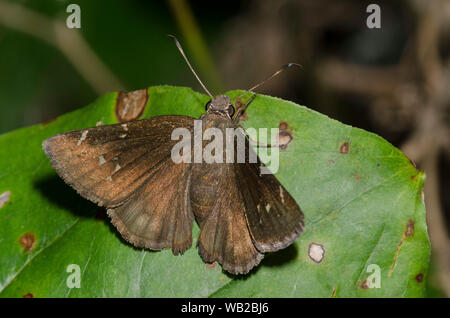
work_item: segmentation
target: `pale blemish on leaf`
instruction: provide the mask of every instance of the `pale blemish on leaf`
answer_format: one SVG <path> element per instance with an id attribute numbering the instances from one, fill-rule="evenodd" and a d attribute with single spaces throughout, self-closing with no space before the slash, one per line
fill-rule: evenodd
<path id="1" fill-rule="evenodd" d="M 283 121 L 281 121 L 279 125 L 279 129 L 280 131 L 278 135 L 278 146 L 283 150 L 287 148 L 288 144 L 292 141 L 293 137 L 292 136 L 292 132 L 287 122 Z"/>
<path id="2" fill-rule="evenodd" d="M 138 119 L 142 114 L 144 110 L 148 100 L 148 94 L 147 89 L 143 89 L 130 92 L 119 92 L 116 103 L 116 116 L 120 123 L 131 121 Z"/>
<path id="3" fill-rule="evenodd" d="M 292 135 L 286 132 L 280 132 L 278 138 L 278 144 L 281 149 L 286 149 L 288 145 L 292 140 L 293 139 Z"/>
<path id="4" fill-rule="evenodd" d="M 309 256 L 314 262 L 319 263 L 323 260 L 325 252 L 323 245 L 315 243 L 310 243 L 308 251 L 308 254 Z"/>
<path id="5" fill-rule="evenodd" d="M 1 194 L 0 195 L 0 208 L 1 208 L 7 203 L 10 198 L 11 192 L 9 191 L 7 191 Z"/>

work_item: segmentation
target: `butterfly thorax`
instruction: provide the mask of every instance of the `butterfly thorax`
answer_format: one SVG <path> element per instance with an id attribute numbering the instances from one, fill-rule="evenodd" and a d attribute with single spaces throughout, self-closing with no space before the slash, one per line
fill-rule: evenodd
<path id="1" fill-rule="evenodd" d="M 191 193 L 191 203 L 192 209 L 199 223 L 201 223 L 211 211 L 220 193 L 216 192 L 221 188 L 220 183 L 232 181 L 223 178 L 226 169 L 232 169 L 232 164 L 210 163 L 202 162 L 204 163 L 194 163 L 192 168 Z M 236 128 L 236 126 L 230 119 L 227 114 L 217 111 L 209 110 L 206 114 L 201 117 L 203 134 L 208 129 L 220 130 L 225 139 L 227 128 Z M 223 162 L 226 162 L 226 143 L 224 139 L 223 144 Z M 203 140 L 203 149 L 206 149 L 207 145 L 213 141 L 211 140 Z"/>

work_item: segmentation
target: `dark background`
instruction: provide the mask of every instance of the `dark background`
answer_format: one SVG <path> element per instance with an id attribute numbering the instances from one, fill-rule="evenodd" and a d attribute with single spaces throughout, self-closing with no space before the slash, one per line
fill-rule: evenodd
<path id="1" fill-rule="evenodd" d="M 86 105 L 107 91 L 132 90 L 160 84 L 188 86 L 201 90 L 167 34 L 176 35 L 208 88 L 215 93 L 248 88 L 263 79 L 288 62 L 296 62 L 304 65 L 302 70 L 289 70 L 260 88 L 258 92 L 277 96 L 309 107 L 340 121 L 378 134 L 404 151 L 427 174 L 426 193 L 427 219 L 432 245 L 432 261 L 427 291 L 428 297 L 446 297 L 450 296 L 450 145 L 450 1 L 442 0 L 365 1 L 357 0 L 305 0 L 201 1 L 87 0 L 81 1 L 51 0 L 0 0 L 0 133 L 50 120 L 59 115 Z M 71 2 L 81 6 L 81 30 L 68 30 L 65 24 L 67 7 Z M 381 8 L 381 29 L 369 29 L 366 25 L 368 3 L 377 3 Z"/>

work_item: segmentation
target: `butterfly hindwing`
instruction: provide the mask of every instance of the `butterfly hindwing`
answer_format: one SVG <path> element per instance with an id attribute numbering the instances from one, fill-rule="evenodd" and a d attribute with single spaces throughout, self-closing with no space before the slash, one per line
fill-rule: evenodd
<path id="1" fill-rule="evenodd" d="M 174 254 L 182 253 L 192 244 L 192 225 L 194 216 L 191 210 L 189 191 L 191 175 L 191 165 L 183 163 L 176 164 L 169 158 L 154 172 L 146 183 L 138 190 L 136 194 L 119 207 L 107 210 L 113 223 L 124 238 L 135 246 L 148 248 L 154 250 L 160 250 L 164 248 L 172 248 Z"/>
<path id="2" fill-rule="evenodd" d="M 247 161 L 243 164 L 239 164 L 235 165 L 237 177 L 238 185 L 242 193 L 245 209 L 245 216 L 247 223 L 254 245 L 261 253 L 272 252 L 282 249 L 294 242 L 304 229 L 303 214 L 296 202 L 275 177 L 273 174 L 260 174 L 262 165 L 259 159 L 257 163 L 251 163 Z M 249 151 L 254 151 L 246 142 Z"/>
<path id="3" fill-rule="evenodd" d="M 244 213 L 245 206 L 240 192 L 237 186 L 236 175 L 233 168 L 233 164 L 224 164 L 217 168 L 223 168 L 222 174 L 215 198 L 214 204 L 212 208 L 201 224 L 201 232 L 198 241 L 199 253 L 205 261 L 210 263 L 216 261 L 222 265 L 223 269 L 233 274 L 244 274 L 248 272 L 262 260 L 263 256 L 254 246 L 249 232 L 247 226 Z"/>

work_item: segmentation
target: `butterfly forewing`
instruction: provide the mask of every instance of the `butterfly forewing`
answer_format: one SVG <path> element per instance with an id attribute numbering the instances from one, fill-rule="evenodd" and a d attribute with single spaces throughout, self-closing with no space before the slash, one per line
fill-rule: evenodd
<path id="1" fill-rule="evenodd" d="M 47 154 L 51 158 L 53 166 L 61 177 L 84 197 L 94 202 L 107 207 L 113 223 L 125 239 L 136 246 L 159 250 L 163 248 L 172 248 L 174 254 L 183 253 L 192 243 L 192 224 L 194 217 L 190 208 L 189 190 L 191 165 L 182 163 L 177 165 L 170 159 L 171 150 L 176 141 L 170 140 L 173 129 L 182 127 L 191 130 L 193 126 L 193 118 L 182 116 L 162 116 L 123 124 L 95 127 L 77 131 L 73 131 L 58 135 L 44 141 L 43 146 Z"/>
<path id="2" fill-rule="evenodd" d="M 61 177 L 84 197 L 100 205 L 111 207 L 120 205 L 145 183 L 154 169 L 161 165 L 166 159 L 170 160 L 170 150 L 176 141 L 171 141 L 171 133 L 174 128 L 179 127 L 192 128 L 193 119 L 185 116 L 160 116 L 153 118 L 121 124 L 96 127 L 73 131 L 57 135 L 44 141 L 43 146 L 46 153 L 51 159 L 52 165 Z"/>

